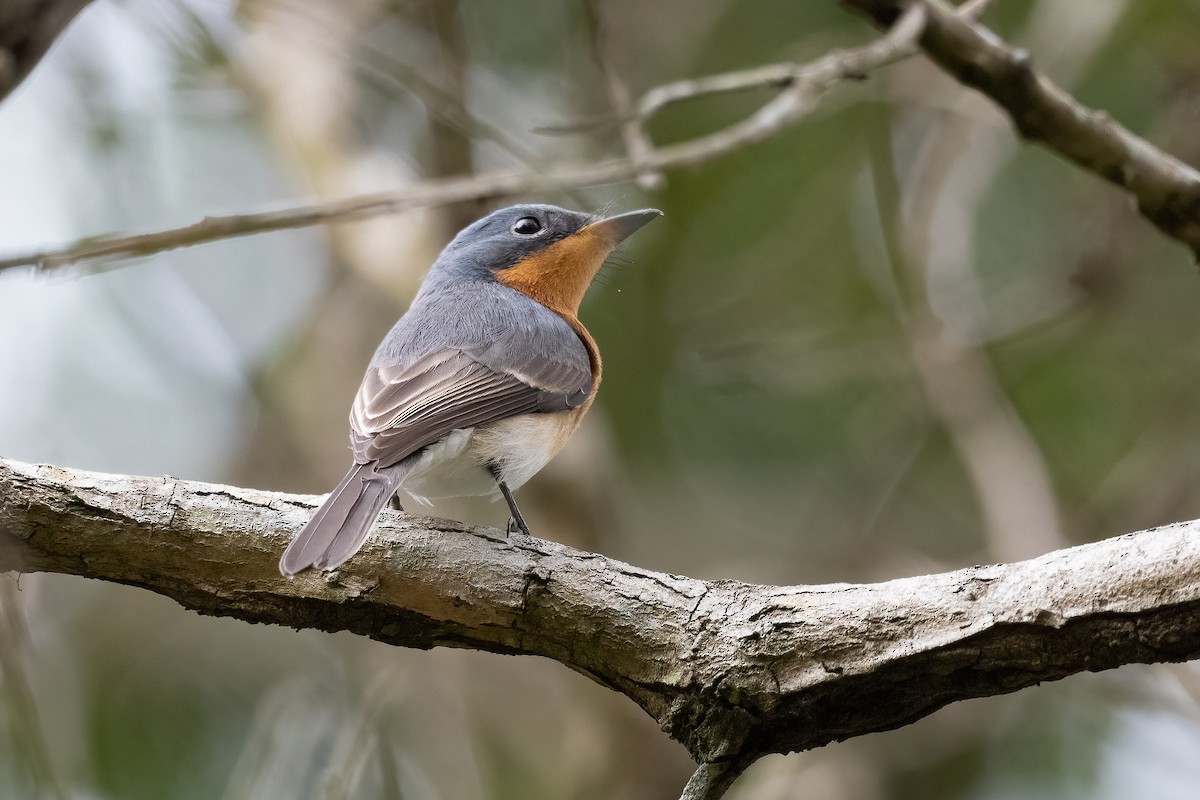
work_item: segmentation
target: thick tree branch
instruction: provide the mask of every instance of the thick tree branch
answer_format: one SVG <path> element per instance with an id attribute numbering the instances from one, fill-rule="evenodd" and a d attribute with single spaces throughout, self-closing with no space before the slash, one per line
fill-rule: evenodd
<path id="1" fill-rule="evenodd" d="M 1200 261 L 1200 172 L 1153 146 L 1111 118 L 1107 112 L 1086 107 L 1034 68 L 1028 52 L 1008 45 L 987 28 L 939 0 L 841 0 L 846 5 L 864 13 L 886 28 L 914 5 L 923 5 L 930 16 L 918 43 L 927 56 L 959 81 L 987 95 L 1005 110 L 1022 136 L 1039 142 L 1078 165 L 1129 191 L 1137 200 L 1140 212 L 1165 234 L 1186 244 Z"/>
<path id="2" fill-rule="evenodd" d="M 1183 523 L 1054 552 L 1033 560 L 866 585 L 760 586 L 731 581 L 703 581 L 644 570 L 592 553 L 448 521 L 386 513 L 375 535 L 347 569 L 328 576 L 307 573 L 292 581 L 279 578 L 276 566 L 281 549 L 315 506 L 316 499 L 163 478 L 94 474 L 0 459 L 0 569 L 73 574 L 148 588 L 203 613 L 326 631 L 346 630 L 400 646 L 427 648 L 441 645 L 552 658 L 633 699 L 706 766 L 692 780 L 694 791 L 726 781 L 761 754 L 801 750 L 910 723 L 955 700 L 1006 693 L 1038 682 L 1130 663 L 1186 660 L 1200 655 L 1200 522 Z"/>
<path id="3" fill-rule="evenodd" d="M 273 211 L 209 217 L 188 226 L 129 236 L 95 236 L 64 247 L 0 258 L 0 270 L 29 266 L 46 270 L 91 259 L 139 257 L 195 244 L 265 232 L 368 217 L 422 207 L 526 193 L 538 193 L 625 181 L 644 174 L 698 165 L 773 136 L 812 112 L 823 94 L 843 79 L 862 76 L 910 54 L 923 24 L 924 10 L 916 9 L 904 16 L 883 38 L 857 49 L 834 52 L 805 65 L 789 65 L 791 72 L 779 94 L 747 119 L 699 138 L 639 151 L 634 157 L 539 170 L 508 171 L 421 182 L 403 190 Z M 682 99 L 678 90 L 669 102 Z"/>

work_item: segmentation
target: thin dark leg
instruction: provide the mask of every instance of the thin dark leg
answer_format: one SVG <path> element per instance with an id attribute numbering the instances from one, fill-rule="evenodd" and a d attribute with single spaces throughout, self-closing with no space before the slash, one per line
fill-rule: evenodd
<path id="1" fill-rule="evenodd" d="M 511 535 L 520 532 L 527 536 L 532 536 L 528 527 L 517 505 L 513 494 L 505 482 L 501 479 L 497 465 L 489 464 L 488 468 L 495 479 L 508 506 L 511 514 L 507 531 Z"/>
<path id="2" fill-rule="evenodd" d="M 532 535 L 516 503 L 514 495 L 504 481 L 498 481 L 499 487 L 509 507 L 511 515 L 509 526 L 509 534 L 516 532 L 514 528 L 518 530 L 528 537 Z"/>

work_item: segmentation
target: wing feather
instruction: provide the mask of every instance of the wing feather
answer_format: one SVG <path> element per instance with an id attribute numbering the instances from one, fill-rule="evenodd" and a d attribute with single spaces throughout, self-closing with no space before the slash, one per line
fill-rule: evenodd
<path id="1" fill-rule="evenodd" d="M 522 414 L 566 410 L 580 406 L 592 391 L 592 378 L 582 342 L 577 351 L 548 356 L 530 348 L 515 348 L 501 336 L 497 341 L 473 348 L 449 348 L 421 357 L 409 365 L 375 366 L 368 370 L 351 411 L 351 444 L 357 463 L 377 462 L 380 467 L 391 466 L 454 431 Z"/>

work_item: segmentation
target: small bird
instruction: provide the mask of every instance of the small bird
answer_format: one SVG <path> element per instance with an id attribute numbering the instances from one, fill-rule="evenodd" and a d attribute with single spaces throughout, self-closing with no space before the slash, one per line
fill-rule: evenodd
<path id="1" fill-rule="evenodd" d="M 615 246 L 663 212 L 649 208 L 603 218 L 548 205 L 517 205 L 494 212 L 463 229 L 436 259 L 411 305 L 379 345 L 369 365 L 350 412 L 352 466 L 285 551 L 280 562 L 280 573 L 289 578 L 309 568 L 333 570 L 359 551 L 376 517 L 401 488 L 420 502 L 455 496 L 503 495 L 511 514 L 508 531 L 530 534 L 513 494 L 562 448 L 594 400 L 601 377 L 601 357 L 595 341 L 578 318 L 579 306 L 593 278 Z"/>

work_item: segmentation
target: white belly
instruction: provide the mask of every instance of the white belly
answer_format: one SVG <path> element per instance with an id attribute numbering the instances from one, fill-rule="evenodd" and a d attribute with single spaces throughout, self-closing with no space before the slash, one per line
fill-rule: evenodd
<path id="1" fill-rule="evenodd" d="M 473 428 L 455 430 L 437 443 L 425 449 L 401 484 L 403 489 L 417 501 L 428 504 L 431 500 L 449 497 L 492 495 L 493 499 L 500 497 L 497 481 L 487 466 L 491 463 L 498 465 L 501 479 L 514 491 L 530 479 L 562 448 L 578 420 L 578 416 L 569 411 L 549 414 L 528 414 Z"/>

